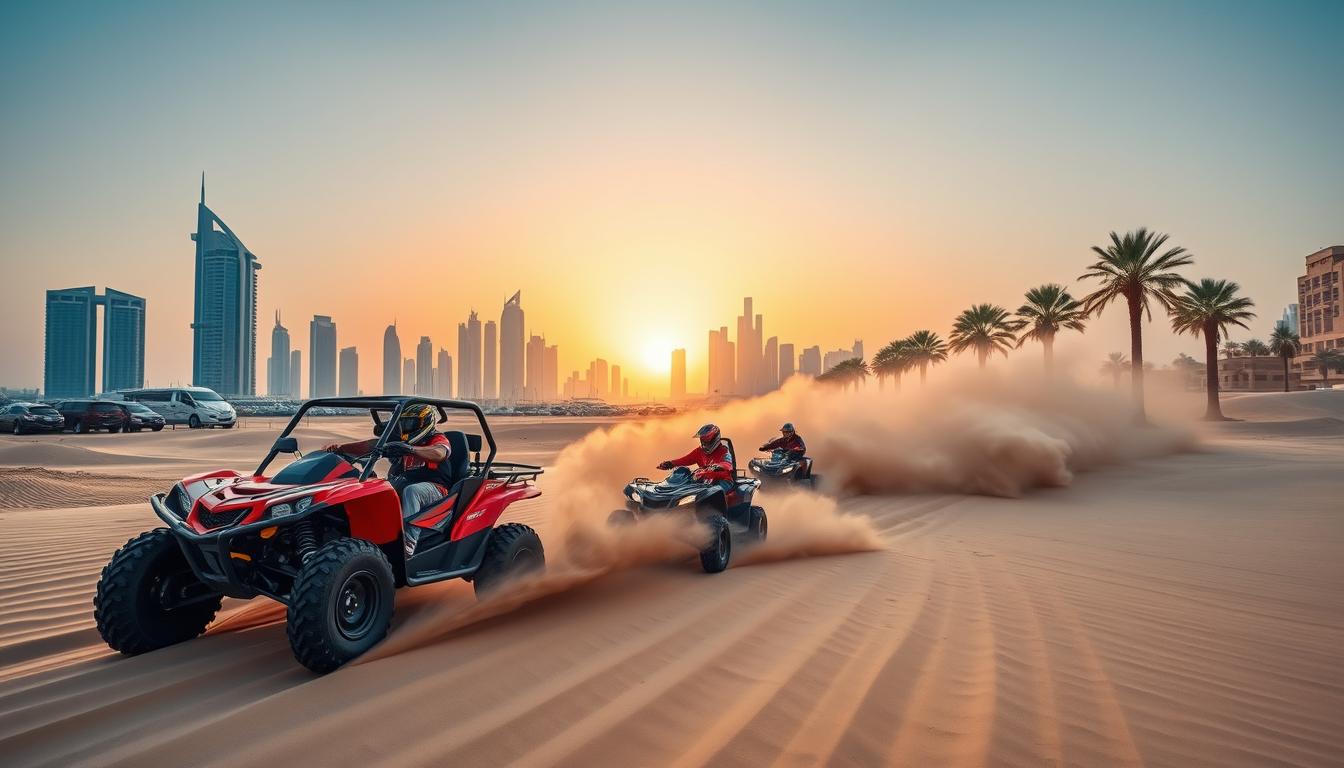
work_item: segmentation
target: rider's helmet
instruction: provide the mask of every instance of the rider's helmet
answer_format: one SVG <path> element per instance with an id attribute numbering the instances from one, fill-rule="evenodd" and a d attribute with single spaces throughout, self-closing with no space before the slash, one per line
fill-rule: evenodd
<path id="1" fill-rule="evenodd" d="M 721 441 L 721 433 L 719 428 L 715 425 L 711 423 L 703 425 L 694 436 L 699 439 L 701 448 L 705 453 L 710 453 L 717 449 Z"/>
<path id="2" fill-rule="evenodd" d="M 780 429 L 781 433 L 786 436 L 794 434 L 795 431 L 794 426 L 791 422 L 787 422 L 782 425 Z"/>
<path id="3" fill-rule="evenodd" d="M 413 445 L 425 438 L 432 432 L 435 424 L 434 411 L 430 405 L 421 403 L 406 407 L 400 414 L 397 430 L 400 435 L 400 440 Z"/>

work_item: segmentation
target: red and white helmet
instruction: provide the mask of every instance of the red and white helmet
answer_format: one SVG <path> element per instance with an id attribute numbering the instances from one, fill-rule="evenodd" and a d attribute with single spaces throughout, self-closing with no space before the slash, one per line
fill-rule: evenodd
<path id="1" fill-rule="evenodd" d="M 694 436 L 699 439 L 701 448 L 706 453 L 711 453 L 718 448 L 721 442 L 721 434 L 720 430 L 716 425 L 709 423 L 701 427 Z"/>

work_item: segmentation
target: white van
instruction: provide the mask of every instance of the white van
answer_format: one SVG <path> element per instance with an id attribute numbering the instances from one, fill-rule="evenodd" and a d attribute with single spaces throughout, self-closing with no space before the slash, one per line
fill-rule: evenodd
<path id="1" fill-rule="evenodd" d="M 226 429 L 233 428 L 238 416 L 232 406 L 213 390 L 202 387 L 178 387 L 130 390 L 119 393 L 126 399 L 140 402 L 164 417 L 168 424 L 186 424 L 192 428 L 219 426 Z"/>

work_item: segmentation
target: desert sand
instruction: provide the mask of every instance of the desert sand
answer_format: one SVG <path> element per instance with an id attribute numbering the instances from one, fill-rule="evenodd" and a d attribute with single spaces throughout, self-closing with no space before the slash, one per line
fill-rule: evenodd
<path id="1" fill-rule="evenodd" d="M 595 525 L 615 505 L 622 480 L 688 444 L 686 418 L 642 425 L 570 420 L 496 420 L 503 457 L 547 464 L 543 496 L 509 512 L 540 530 L 553 566 L 548 577 L 481 606 L 461 581 L 401 591 L 390 638 L 366 657 L 326 677 L 315 677 L 292 660 L 277 603 L 229 601 L 206 637 L 130 659 L 107 650 L 93 628 L 90 599 L 101 565 L 126 539 L 156 522 L 143 499 L 192 469 L 253 466 L 280 426 L 258 419 L 233 432 L 172 430 L 160 434 L 0 437 L 0 762 L 7 766 L 136 765 L 804 766 L 808 765 L 1235 766 L 1344 765 L 1344 391 L 1227 396 L 1224 409 L 1242 422 L 1129 430 L 1093 403 L 1046 419 L 1041 404 L 1025 401 L 944 413 L 921 434 L 907 415 L 870 430 L 869 402 L 796 416 L 826 479 L 827 496 L 766 497 L 772 542 L 711 577 L 657 541 L 612 539 Z M 791 404 L 783 401 L 720 417 L 749 448 Z M 303 440 L 349 432 L 349 423 L 313 421 Z M 1195 399 L 1176 410 L 1199 413 Z"/>

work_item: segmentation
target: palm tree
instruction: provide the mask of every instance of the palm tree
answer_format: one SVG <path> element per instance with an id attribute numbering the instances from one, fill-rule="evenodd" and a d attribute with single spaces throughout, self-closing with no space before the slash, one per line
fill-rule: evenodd
<path id="1" fill-rule="evenodd" d="M 1255 305 L 1249 298 L 1235 296 L 1240 288 L 1235 282 L 1205 278 L 1197 284 L 1187 281 L 1186 292 L 1176 298 L 1171 307 L 1172 327 L 1175 332 L 1204 336 L 1207 362 L 1206 379 L 1207 406 L 1204 418 L 1208 420 L 1224 420 L 1219 401 L 1217 368 L 1219 338 L 1225 335 L 1229 326 L 1247 327 L 1245 322 L 1256 317 L 1249 309 Z"/>
<path id="2" fill-rule="evenodd" d="M 1299 335 L 1295 333 L 1284 323 L 1280 322 L 1276 326 L 1270 338 L 1270 352 L 1281 357 L 1284 371 L 1284 392 L 1290 391 L 1290 380 L 1289 365 L 1291 360 L 1301 352 L 1301 344 Z"/>
<path id="3" fill-rule="evenodd" d="M 1172 247 L 1158 254 L 1168 239 L 1168 235 L 1149 232 L 1145 227 L 1122 236 L 1110 232 L 1111 244 L 1103 248 L 1095 245 L 1092 250 L 1100 257 L 1080 279 L 1098 279 L 1101 283 L 1101 288 L 1084 298 L 1084 309 L 1090 315 L 1099 311 L 1115 300 L 1123 298 L 1127 304 L 1131 339 L 1131 373 L 1136 421 L 1146 421 L 1144 405 L 1142 331 L 1141 316 L 1146 313 L 1151 318 L 1150 300 L 1155 299 L 1165 307 L 1170 307 L 1176 292 L 1184 283 L 1184 279 L 1172 270 L 1193 262 L 1183 247 Z"/>
<path id="4" fill-rule="evenodd" d="M 1006 357 L 1008 351 L 1016 342 L 1013 332 L 1014 326 L 1006 309 L 992 304 L 978 304 L 964 311 L 954 321 L 953 329 L 949 336 L 949 351 L 955 353 L 974 350 L 977 356 L 979 367 L 983 369 L 989 356 L 997 351 Z"/>
<path id="5" fill-rule="evenodd" d="M 1073 298 L 1063 286 L 1052 283 L 1036 287 L 1026 293 L 1026 302 L 1016 310 L 1017 319 L 1014 323 L 1014 330 L 1023 331 L 1016 341 L 1016 347 L 1021 348 L 1027 340 L 1041 341 L 1044 352 L 1044 365 L 1047 375 L 1053 371 L 1053 344 L 1056 333 L 1064 329 L 1084 331 L 1086 314 L 1082 309 L 1081 302 Z"/>
<path id="6" fill-rule="evenodd" d="M 1317 351 L 1311 358 L 1311 364 L 1315 365 L 1322 378 L 1322 386 L 1329 386 L 1328 376 L 1331 368 L 1334 368 L 1338 372 L 1340 368 L 1344 367 L 1344 356 L 1337 351 L 1332 349 Z"/>
<path id="7" fill-rule="evenodd" d="M 901 339 L 890 342 L 879 350 L 874 356 L 870 368 L 877 378 L 880 389 L 885 378 L 889 376 L 893 378 L 896 389 L 900 388 L 901 376 L 909 368 L 910 364 L 907 352 L 907 340 Z"/>
<path id="8" fill-rule="evenodd" d="M 819 381 L 841 385 L 842 390 L 847 390 L 850 385 L 858 386 L 864 382 L 869 374 L 869 368 L 862 358 L 853 358 L 842 361 L 816 379 Z"/>
<path id="9" fill-rule="evenodd" d="M 1228 340 L 1224 343 L 1221 348 L 1225 356 L 1229 359 L 1236 357 L 1243 351 L 1243 347 L 1240 343 Z"/>
<path id="10" fill-rule="evenodd" d="M 1252 339 L 1243 343 L 1241 346 L 1242 351 L 1247 355 L 1253 358 L 1261 356 L 1266 356 L 1270 354 L 1270 349 L 1264 342 L 1257 339 Z"/>
<path id="11" fill-rule="evenodd" d="M 1130 364 L 1126 356 L 1120 352 L 1113 352 L 1108 354 L 1108 358 L 1103 364 L 1100 372 L 1104 375 L 1112 375 L 1114 385 L 1118 390 L 1120 376 L 1125 371 L 1129 369 Z"/>
<path id="12" fill-rule="evenodd" d="M 928 366 L 947 361 L 948 351 L 947 344 L 936 333 L 929 330 L 918 330 L 905 340 L 908 359 L 910 363 L 919 369 L 921 386 L 925 384 Z"/>

